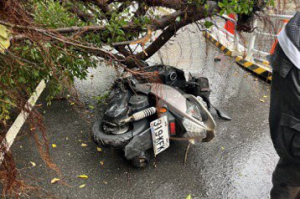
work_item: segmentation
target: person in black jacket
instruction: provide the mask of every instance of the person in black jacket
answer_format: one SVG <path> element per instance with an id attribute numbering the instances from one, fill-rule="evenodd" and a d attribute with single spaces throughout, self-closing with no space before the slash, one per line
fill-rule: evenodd
<path id="1" fill-rule="evenodd" d="M 271 191 L 271 199 L 300 199 L 300 12 L 297 12 L 278 36 L 279 43 L 270 58 L 270 62 L 273 69 L 271 91 L 271 99 L 269 120 L 271 136 L 272 141 L 280 159 L 273 174 L 273 187 Z"/>

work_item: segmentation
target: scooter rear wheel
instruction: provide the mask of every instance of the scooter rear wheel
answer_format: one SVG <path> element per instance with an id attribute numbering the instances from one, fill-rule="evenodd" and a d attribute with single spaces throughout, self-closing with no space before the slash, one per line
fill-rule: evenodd
<path id="1" fill-rule="evenodd" d="M 93 132 L 93 137 L 92 137 L 95 143 L 99 145 L 100 144 L 104 146 L 120 149 L 123 149 L 130 140 L 132 139 L 133 135 L 131 131 L 129 131 L 123 134 L 117 135 L 110 135 L 105 133 L 102 129 L 102 125 L 100 121 L 96 121 L 94 125 L 92 130 Z"/>

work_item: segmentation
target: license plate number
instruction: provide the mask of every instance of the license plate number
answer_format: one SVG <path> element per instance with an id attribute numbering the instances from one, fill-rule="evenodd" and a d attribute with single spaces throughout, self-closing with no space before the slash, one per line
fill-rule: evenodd
<path id="1" fill-rule="evenodd" d="M 170 146 L 169 139 L 169 132 L 167 116 L 164 116 L 151 122 L 150 125 L 152 135 L 153 145 L 154 152 L 155 156 L 160 153 L 166 149 Z"/>

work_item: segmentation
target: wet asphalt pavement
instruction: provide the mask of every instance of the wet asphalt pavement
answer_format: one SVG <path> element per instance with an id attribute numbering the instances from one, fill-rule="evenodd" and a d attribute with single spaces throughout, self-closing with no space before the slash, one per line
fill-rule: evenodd
<path id="1" fill-rule="evenodd" d="M 120 152 L 104 148 L 99 152 L 90 138 L 92 125 L 66 101 L 54 101 L 51 106 L 39 109 L 44 113 L 50 146 L 51 156 L 61 171 L 61 176 L 50 170 L 45 166 L 35 146 L 35 142 L 31 136 L 19 136 L 13 147 L 16 163 L 22 177 L 26 178 L 30 183 L 38 186 L 41 192 L 32 192 L 27 196 L 23 194 L 24 198 L 81 198 L 149 199 L 184 199 L 190 194 L 195 199 L 268 199 L 271 186 L 271 176 L 278 158 L 274 150 L 270 139 L 268 125 L 269 93 L 269 85 L 257 79 L 236 65 L 233 59 L 224 56 L 213 46 L 202 38 L 195 28 L 191 26 L 180 33 L 153 58 L 151 62 L 159 62 L 161 56 L 164 63 L 177 66 L 193 73 L 201 74 L 209 78 L 212 90 L 212 102 L 232 117 L 232 121 L 228 122 L 217 119 L 217 128 L 216 137 L 212 142 L 196 144 L 190 148 L 187 163 L 183 164 L 184 155 L 187 144 L 183 142 L 172 142 L 170 148 L 156 157 L 146 169 L 134 169 L 125 160 Z M 83 83 L 77 82 L 76 86 L 84 99 L 86 103 L 93 103 L 93 98 L 88 91 L 93 89 L 94 95 L 101 94 L 110 85 L 102 86 L 106 80 L 113 81 L 113 73 L 111 69 L 103 69 L 102 73 L 91 71 L 93 78 Z M 50 180 L 58 176 L 62 180 L 56 184 L 51 184 Z M 82 174 L 88 175 L 89 179 L 80 179 L 76 177 Z M 214 63 L 215 56 L 221 57 L 221 62 Z M 52 148 L 50 144 L 56 144 L 57 148 Z M 36 163 L 35 167 L 31 166 L 31 161 Z M 83 148 L 82 143 L 88 144 Z M 84 183 L 85 187 L 79 188 Z M 88 114 L 92 117 L 92 113 Z"/>

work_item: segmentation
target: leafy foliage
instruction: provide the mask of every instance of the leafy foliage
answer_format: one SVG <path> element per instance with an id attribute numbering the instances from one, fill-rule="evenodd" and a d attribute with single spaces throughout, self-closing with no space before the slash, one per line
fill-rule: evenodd
<path id="1" fill-rule="evenodd" d="M 50 28 L 68 27 L 73 26 L 81 26 L 86 24 L 80 20 L 72 13 L 68 12 L 67 7 L 68 9 L 69 5 L 66 5 L 66 7 L 62 6 L 59 1 L 49 0 L 45 2 L 46 1 L 33 0 L 34 5 L 35 9 L 34 15 L 34 19 L 36 23 L 41 24 Z"/>
<path id="2" fill-rule="evenodd" d="M 257 0 L 222 0 L 218 2 L 218 5 L 221 9 L 220 13 L 221 15 L 225 13 L 228 14 L 232 13 L 243 14 L 248 14 L 246 15 L 253 13 L 253 10 L 256 4 L 257 4 Z M 269 0 L 264 3 L 271 5 L 273 5 L 274 4 L 274 0 Z"/>
<path id="3" fill-rule="evenodd" d="M 48 42 L 41 42 L 39 43 L 28 40 L 23 41 L 25 42 L 17 43 L 10 48 L 10 53 L 17 57 L 22 58 L 11 60 L 10 54 L 1 55 L 0 53 L 1 71 L 0 81 L 5 87 L 5 89 L 0 89 L 0 121 L 5 124 L 8 119 L 10 119 L 10 111 L 12 107 L 16 107 L 23 104 L 13 95 L 8 94 L 8 91 L 14 90 L 25 97 L 31 94 L 37 85 L 37 83 L 43 79 L 50 80 L 48 85 L 50 93 L 49 92 L 48 100 L 50 100 L 65 88 L 71 86 L 75 77 L 82 79 L 86 78 L 88 67 L 95 67 L 96 63 L 95 61 L 91 59 L 89 53 L 81 51 L 82 52 L 77 51 L 73 46 L 69 46 L 62 43 Z M 73 15 L 66 11 L 66 9 L 56 1 L 50 0 L 52 1 L 47 1 L 47 4 L 42 1 L 34 1 L 32 2 L 35 8 L 34 19 L 36 23 L 41 24 L 50 28 L 77 26 L 84 25 L 84 22 L 79 20 Z M 16 90 L 16 88 L 21 88 L 21 90 Z"/>

